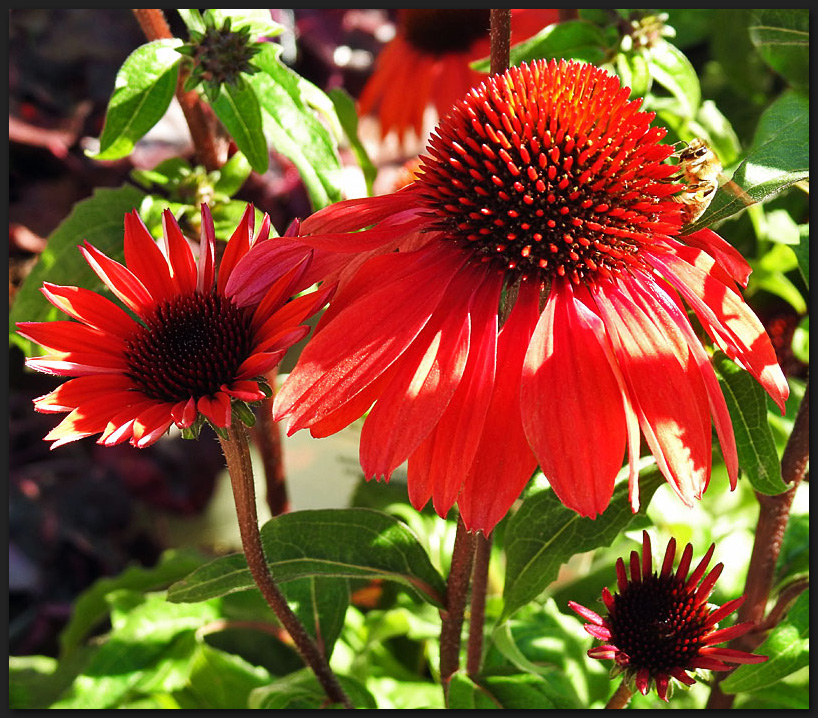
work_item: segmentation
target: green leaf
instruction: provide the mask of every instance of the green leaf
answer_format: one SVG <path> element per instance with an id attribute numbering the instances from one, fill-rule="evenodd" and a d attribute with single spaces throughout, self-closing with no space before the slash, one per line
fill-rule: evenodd
<path id="1" fill-rule="evenodd" d="M 94 290 L 100 289 L 104 286 L 77 249 L 85 239 L 110 257 L 119 261 L 123 261 L 124 213 L 139 207 L 146 194 L 133 187 L 125 186 L 117 189 L 100 188 L 89 198 L 75 204 L 71 213 L 49 236 L 47 245 L 16 296 L 9 317 L 10 343 L 18 345 L 29 357 L 38 352 L 33 344 L 16 334 L 15 321 L 49 321 L 64 316 L 46 300 L 39 290 L 44 280 L 55 284 L 81 286 Z"/>
<path id="2" fill-rule="evenodd" d="M 731 179 L 742 191 L 742 195 L 736 195 L 722 187 L 717 193 L 710 206 L 700 219 L 686 228 L 685 233 L 692 232 L 724 219 L 744 209 L 750 204 L 762 201 L 797 183 L 809 179 L 809 99 L 806 94 L 790 90 L 784 93 L 772 103 L 761 116 L 752 145 Z"/>
<path id="3" fill-rule="evenodd" d="M 236 31 L 248 26 L 251 34 L 256 37 L 274 37 L 284 32 L 284 26 L 272 20 L 270 11 L 266 9 L 228 9 L 222 8 L 209 10 L 216 22 L 216 27 L 223 27 L 225 19 L 230 18 L 232 31 Z"/>
<path id="4" fill-rule="evenodd" d="M 340 199 L 343 172 L 335 141 L 328 129 L 318 118 L 304 96 L 306 86 L 302 79 L 278 60 L 280 49 L 271 44 L 264 44 L 253 62 L 261 71 L 248 78 L 248 82 L 254 87 L 262 107 L 264 128 L 273 149 L 288 158 L 297 168 L 309 195 L 314 211 Z M 317 89 L 313 86 L 308 92 L 313 96 Z"/>
<path id="5" fill-rule="evenodd" d="M 757 9 L 752 12 L 749 28 L 750 38 L 766 62 L 794 87 L 804 89 L 809 88 L 809 64 L 810 42 L 809 9 Z"/>
<path id="6" fill-rule="evenodd" d="M 269 165 L 269 155 L 262 127 L 261 108 L 253 86 L 240 76 L 237 82 L 222 84 L 219 94 L 212 106 L 216 114 L 235 141 L 239 149 L 246 157 L 253 169 L 260 174 L 266 173 Z"/>
<path id="7" fill-rule="evenodd" d="M 594 64 L 603 63 L 607 53 L 607 44 L 604 32 L 598 26 L 579 20 L 548 25 L 536 35 L 510 48 L 510 66 L 519 65 L 522 61 L 530 62 L 537 59 L 573 59 Z M 472 66 L 481 71 L 487 72 L 490 66 L 489 62 L 485 60 L 478 64 L 473 62 Z"/>
<path id="8" fill-rule="evenodd" d="M 740 666 L 718 685 L 726 693 L 734 693 L 754 691 L 766 687 L 799 670 L 809 664 L 809 590 L 805 590 L 799 597 L 790 609 L 784 620 L 772 630 L 770 634 L 760 646 L 752 652 L 756 654 L 769 656 L 768 661 L 758 664 L 745 664 Z"/>
<path id="9" fill-rule="evenodd" d="M 327 696 L 312 672 L 305 669 L 286 676 L 253 691 L 250 696 L 249 707 L 255 709 L 315 709 L 327 707 Z M 379 707 L 374 698 L 360 682 L 350 677 L 338 675 L 339 682 L 356 709 L 374 709 Z"/>
<path id="10" fill-rule="evenodd" d="M 643 97 L 649 92 L 652 82 L 649 63 L 642 48 L 634 51 L 616 53 L 615 68 L 623 86 L 628 86 L 631 90 L 630 99 Z"/>
<path id="11" fill-rule="evenodd" d="M 413 533 L 401 522 L 389 515 L 366 509 L 323 509 L 294 512 L 276 517 L 263 526 L 261 533 L 265 552 L 273 577 L 281 583 L 308 576 L 355 577 L 395 581 L 414 591 L 421 599 L 442 607 L 446 583 L 435 569 Z M 215 559 L 169 589 L 169 600 L 176 602 L 196 602 L 256 587 L 242 553 Z"/>
<path id="12" fill-rule="evenodd" d="M 41 708 L 45 707 L 41 700 L 43 693 L 47 693 L 58 665 L 56 659 L 48 656 L 35 655 L 31 656 L 9 656 L 9 708 L 14 709 L 22 709 Z"/>
<path id="13" fill-rule="evenodd" d="M 805 225 L 799 225 L 799 235 L 798 244 L 791 246 L 796 255 L 799 271 L 808 289 L 809 287 L 809 224 Z"/>
<path id="14" fill-rule="evenodd" d="M 128 56 L 117 74 L 114 91 L 110 99 L 97 153 L 86 153 L 96 160 L 115 160 L 125 157 L 131 153 L 137 141 L 145 135 L 164 115 L 168 108 L 175 92 L 178 76 L 178 68 L 181 57 L 175 48 L 182 44 L 179 39 L 165 39 L 151 42 L 141 46 Z"/>
<path id="15" fill-rule="evenodd" d="M 362 169 L 367 190 L 367 194 L 371 196 L 374 181 L 377 174 L 377 168 L 372 162 L 358 135 L 358 117 L 353 98 L 342 88 L 335 88 L 329 91 L 329 96 L 334 105 L 336 113 L 358 163 Z"/>
<path id="16" fill-rule="evenodd" d="M 630 523 L 634 516 L 629 502 L 627 481 L 619 481 L 607 510 L 595 519 L 585 518 L 564 506 L 550 489 L 535 494 L 524 501 L 517 512 L 508 521 L 505 537 L 507 562 L 502 619 L 508 618 L 512 613 L 539 595 L 557 576 L 560 568 L 572 555 L 610 544 Z M 655 491 L 664 481 L 656 466 L 642 471 L 640 479 L 640 513 L 644 513 Z"/>
<path id="17" fill-rule="evenodd" d="M 239 151 L 231 156 L 223 166 L 219 169 L 219 177 L 214 186 L 214 190 L 231 198 L 242 186 L 249 176 L 252 168 L 244 154 Z"/>
<path id="18" fill-rule="evenodd" d="M 99 579 L 75 600 L 71 618 L 60 635 L 61 660 L 77 649 L 90 632 L 108 615 L 110 608 L 107 598 L 113 592 L 124 589 L 148 591 L 166 588 L 169 584 L 185 576 L 203 563 L 203 555 L 191 550 L 169 550 L 164 552 L 155 567 L 131 566 L 115 577 Z"/>
<path id="19" fill-rule="evenodd" d="M 283 583 L 281 589 L 293 611 L 307 631 L 315 640 L 322 653 L 328 657 L 332 654 L 333 647 L 343 628 L 350 595 L 348 580 L 321 576 L 310 576 Z"/>
<path id="20" fill-rule="evenodd" d="M 548 678 L 528 673 L 505 675 L 488 675 L 471 678 L 460 672 L 454 674 L 448 691 L 450 709 L 504 709 L 508 710 L 581 708 L 572 698 L 569 685 L 567 694 L 555 691 L 555 684 L 561 676 L 556 670 Z"/>
<path id="21" fill-rule="evenodd" d="M 180 635 L 194 632 L 207 622 L 219 618 L 217 602 L 201 603 L 194 606 L 168 604 L 163 594 L 144 595 L 123 590 L 108 595 L 112 608 L 112 631 L 107 640 L 91 658 L 81 675 L 77 677 L 68 693 L 50 707 L 59 709 L 78 708 L 89 709 L 114 707 L 139 684 L 166 653 L 174 653 L 173 644 Z"/>
<path id="22" fill-rule="evenodd" d="M 755 490 L 767 495 L 775 495 L 787 490 L 788 486 L 782 481 L 780 463 L 773 436 L 768 423 L 766 393 L 757 381 L 745 370 L 739 367 L 722 352 L 718 351 L 713 355 L 713 363 L 726 401 L 735 435 L 739 466 L 750 481 Z"/>
<path id="23" fill-rule="evenodd" d="M 701 101 L 701 90 L 697 74 L 687 57 L 675 46 L 664 40 L 660 40 L 649 48 L 646 54 L 650 73 L 653 79 L 668 90 L 678 102 L 677 114 L 686 118 L 694 118 L 699 108 Z"/>

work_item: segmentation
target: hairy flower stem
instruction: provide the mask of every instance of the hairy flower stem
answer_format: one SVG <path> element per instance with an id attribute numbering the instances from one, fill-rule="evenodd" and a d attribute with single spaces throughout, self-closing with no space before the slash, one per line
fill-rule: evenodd
<path id="1" fill-rule="evenodd" d="M 809 380 L 796 417 L 793 429 L 782 456 L 781 464 L 783 481 L 791 486 L 786 492 L 772 496 L 756 493 L 759 504 L 759 516 L 744 591 L 746 598 L 737 615 L 737 622 L 751 622 L 760 627 L 764 622 L 766 609 L 774 577 L 774 571 L 780 552 L 794 497 L 800 483 L 804 477 L 809 460 Z M 717 682 L 715 682 L 706 708 L 727 709 L 732 707 L 735 695 L 722 693 Z M 736 639 L 729 646 L 741 650 L 750 651 L 760 644 L 765 636 L 756 629 Z"/>
<path id="2" fill-rule="evenodd" d="M 209 171 L 220 169 L 226 160 L 226 147 L 217 142 L 213 126 L 213 122 L 195 90 L 187 91 L 183 89 L 186 73 L 181 67 L 180 69 L 176 92 L 176 97 L 182 109 L 191 134 L 198 161 Z M 149 41 L 174 38 L 161 9 L 134 9 L 133 12 L 143 32 Z"/>
<path id="3" fill-rule="evenodd" d="M 509 67 L 511 27 L 511 14 L 509 9 L 490 9 L 490 74 L 505 72 Z"/>
<path id="4" fill-rule="evenodd" d="M 605 707 L 607 709 L 624 709 L 629 702 L 632 696 L 632 692 L 626 684 L 624 679 L 613 695 L 609 700 Z"/>
<path id="5" fill-rule="evenodd" d="M 447 585 L 446 602 L 446 609 L 441 611 L 442 621 L 440 639 L 440 673 L 444 694 L 448 703 L 448 688 L 451 677 L 458 670 L 460 653 L 462 629 L 475 551 L 476 536 L 467 530 L 462 518 L 458 517 L 457 527 Z"/>
<path id="6" fill-rule="evenodd" d="M 280 424 L 273 419 L 272 411 L 275 394 L 262 401 L 257 412 L 257 422 L 251 431 L 253 441 L 261 456 L 266 485 L 266 501 L 273 517 L 288 512 L 290 508 L 284 467 Z M 271 376 L 269 383 L 275 392 L 274 382 L 276 377 Z"/>
<path id="7" fill-rule="evenodd" d="M 467 648 L 467 672 L 470 677 L 477 675 L 481 669 L 486 598 L 488 579 L 488 572 L 492 541 L 491 537 L 486 537 L 481 533 L 476 535 L 476 546 L 473 570 L 468 643 Z"/>
<path id="8" fill-rule="evenodd" d="M 306 664 L 311 668 L 330 700 L 347 708 L 354 707 L 344 692 L 326 660 L 287 603 L 270 573 L 263 551 L 258 524 L 253 473 L 247 434 L 242 424 L 234 422 L 227 430 L 228 435 L 226 439 L 219 437 L 230 477 L 236 508 L 242 544 L 247 563 L 255 582 L 270 607 L 289 634 Z"/>

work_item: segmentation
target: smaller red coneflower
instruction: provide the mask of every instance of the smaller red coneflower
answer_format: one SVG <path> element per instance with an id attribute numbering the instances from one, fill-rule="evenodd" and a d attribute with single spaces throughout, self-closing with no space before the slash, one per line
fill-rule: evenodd
<path id="1" fill-rule="evenodd" d="M 634 550 L 630 555 L 630 578 L 622 557 L 617 560 L 616 568 L 619 593 L 613 594 L 603 587 L 602 599 L 609 613 L 604 617 L 570 600 L 568 606 L 586 620 L 585 629 L 590 635 L 606 643 L 589 649 L 588 654 L 591 658 L 615 660 L 612 676 L 624 673 L 625 681 L 646 696 L 653 683 L 660 698 L 667 702 L 670 679 L 674 678 L 688 686 L 696 682 L 687 672 L 702 669 L 717 671 L 731 670 L 733 664 L 765 662 L 767 657 L 716 645 L 743 635 L 754 627 L 750 621 L 718 630 L 718 622 L 743 605 L 744 595 L 719 607 L 706 603 L 723 568 L 720 562 L 705 577 L 705 572 L 714 552 L 715 544 L 711 546 L 696 568 L 688 575 L 693 552 L 691 543 L 685 547 L 676 571 L 672 570 L 676 547 L 675 538 L 669 541 L 660 573 L 653 572 L 650 538 L 644 530 L 642 557 Z"/>
<path id="2" fill-rule="evenodd" d="M 439 117 L 445 116 L 454 104 L 482 79 L 482 74 L 472 69 L 469 63 L 489 55 L 490 47 L 489 35 L 490 13 L 488 9 L 413 9 L 398 9 L 396 35 L 380 52 L 375 68 L 359 98 L 360 115 L 376 113 L 379 120 L 382 139 L 394 130 L 402 143 L 410 129 L 420 138 L 422 132 L 424 111 L 428 105 L 433 105 Z M 532 36 L 544 27 L 558 21 L 558 9 L 512 9 L 511 43 L 518 43 Z"/>
<path id="3" fill-rule="evenodd" d="M 194 436 L 206 418 L 217 431 L 230 426 L 234 411 L 250 420 L 245 403 L 259 401 L 270 393 L 263 377 L 279 363 L 285 352 L 310 331 L 301 323 L 323 305 L 327 292 L 315 293 L 290 300 L 311 260 L 306 252 L 268 268 L 271 281 L 265 292 L 251 301 L 227 286 L 232 270 L 254 245 L 269 240 L 270 220 L 265 214 L 258 236 L 254 236 L 254 208 L 249 205 L 225 249 L 216 277 L 214 224 L 208 205 L 201 205 L 201 236 L 198 262 L 170 210 L 163 212 L 163 245 L 156 243 L 135 210 L 125 216 L 124 247 L 126 266 L 116 262 L 87 242 L 79 249 L 93 270 L 125 307 L 85 288 L 44 283 L 42 291 L 48 301 L 76 321 L 18 322 L 18 332 L 52 353 L 28 359 L 26 365 L 41 372 L 73 378 L 33 402 L 37 411 L 48 413 L 70 412 L 45 438 L 56 446 L 100 433 L 99 444 L 112 445 L 128 440 L 140 449 L 155 442 L 174 424 Z"/>

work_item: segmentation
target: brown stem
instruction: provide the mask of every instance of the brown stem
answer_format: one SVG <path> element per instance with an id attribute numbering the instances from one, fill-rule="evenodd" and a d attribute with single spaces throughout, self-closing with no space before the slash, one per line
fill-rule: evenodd
<path id="1" fill-rule="evenodd" d="M 255 582 L 270 607 L 289 634 L 306 664 L 311 668 L 331 701 L 343 704 L 347 709 L 353 707 L 323 655 L 290 608 L 271 575 L 264 554 L 259 532 L 252 466 L 246 432 L 243 425 L 235 423 L 227 429 L 227 438 L 219 438 L 231 480 L 242 544 L 247 563 Z"/>
<path id="2" fill-rule="evenodd" d="M 560 23 L 578 20 L 579 18 L 579 10 L 575 8 L 559 8 L 558 11 L 558 20 Z"/>
<path id="3" fill-rule="evenodd" d="M 262 401 L 257 413 L 257 422 L 251 431 L 253 441 L 260 452 L 266 485 L 266 500 L 273 517 L 288 512 L 290 508 L 284 467 L 280 424 L 273 419 L 272 411 L 275 394 Z M 275 377 L 271 377 L 269 384 L 275 392 L 274 383 Z"/>
<path id="4" fill-rule="evenodd" d="M 444 694 L 447 698 L 450 679 L 459 667 L 462 628 L 474 556 L 475 536 L 467 530 L 461 518 L 459 516 L 447 586 L 446 601 L 446 609 L 441 611 L 442 621 L 440 639 L 440 673 Z"/>
<path id="5" fill-rule="evenodd" d="M 198 160 L 209 172 L 221 168 L 226 160 L 226 144 L 217 142 L 213 126 L 214 122 L 212 114 L 208 112 L 195 90 L 184 91 L 184 83 L 187 73 L 182 66 L 180 69 L 176 92 L 176 96 L 187 122 Z M 134 9 L 133 12 L 143 32 L 148 40 L 171 39 L 173 35 L 161 9 Z"/>
<path id="6" fill-rule="evenodd" d="M 624 709 L 629 702 L 632 696 L 632 692 L 626 684 L 625 680 L 623 680 L 613 695 L 609 700 L 605 707 L 607 709 Z"/>
<path id="7" fill-rule="evenodd" d="M 788 490 L 778 495 L 768 496 L 755 492 L 759 503 L 759 516 L 744 590 L 745 600 L 737 614 L 737 622 L 751 622 L 757 626 L 763 625 L 774 577 L 775 569 L 796 491 L 804 476 L 809 459 L 809 380 L 781 461 L 782 475 L 784 482 L 791 485 Z M 761 643 L 764 637 L 761 631 L 755 630 L 735 639 L 729 645 L 737 650 L 751 651 Z M 706 708 L 723 709 L 732 707 L 734 695 L 723 693 L 715 682 Z M 723 680 L 729 672 L 718 676 L 717 681 Z"/>
<path id="8" fill-rule="evenodd" d="M 480 533 L 476 537 L 476 545 L 474 563 L 472 575 L 472 587 L 467 654 L 467 673 L 471 678 L 480 673 L 482 658 L 483 638 L 489 562 L 491 551 L 492 539 Z"/>
<path id="9" fill-rule="evenodd" d="M 509 66 L 511 15 L 510 9 L 490 9 L 490 74 L 503 73 Z"/>

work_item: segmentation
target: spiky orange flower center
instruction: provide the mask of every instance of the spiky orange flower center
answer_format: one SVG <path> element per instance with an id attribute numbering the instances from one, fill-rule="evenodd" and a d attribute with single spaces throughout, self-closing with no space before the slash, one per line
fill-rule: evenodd
<path id="1" fill-rule="evenodd" d="M 429 157 L 424 157 L 420 180 L 434 227 L 482 259 L 496 264 L 502 271 L 533 276 L 545 281 L 559 274 L 577 283 L 609 275 L 639 261 L 639 249 L 654 238 L 679 232 L 678 204 L 668 198 L 678 187 L 668 181 L 675 168 L 663 162 L 674 150 L 658 143 L 666 131 L 649 126 L 654 114 L 638 111 L 639 101 L 628 101 L 629 89 L 621 87 L 617 78 L 590 65 L 573 62 L 547 63 L 541 60 L 491 77 L 468 94 L 441 124 L 429 144 Z"/>
<path id="2" fill-rule="evenodd" d="M 696 605 L 696 593 L 684 590 L 684 582 L 674 576 L 658 576 L 654 574 L 637 583 L 630 583 L 623 592 L 614 596 L 614 605 L 606 621 L 611 632 L 610 642 L 618 647 L 626 657 L 627 665 L 631 670 L 647 669 L 651 676 L 666 674 L 671 668 L 689 668 L 692 659 L 696 657 L 708 630 L 705 623 L 709 613 L 707 604 Z"/>
<path id="3" fill-rule="evenodd" d="M 232 383 L 241 364 L 249 355 L 252 347 L 251 312 L 235 306 L 228 298 L 217 294 L 189 293 L 158 304 L 144 320 L 144 324 L 130 339 L 125 352 L 128 368 L 128 374 L 146 395 L 156 400 L 174 402 L 187 399 L 213 395 L 223 385 Z"/>

